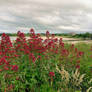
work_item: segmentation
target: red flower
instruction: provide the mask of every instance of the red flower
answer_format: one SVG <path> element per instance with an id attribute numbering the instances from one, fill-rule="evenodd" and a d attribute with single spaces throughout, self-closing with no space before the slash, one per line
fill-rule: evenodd
<path id="1" fill-rule="evenodd" d="M 64 48 L 61 52 L 62 55 L 65 56 L 63 55 L 68 56 L 69 55 L 69 51 L 65 49 Z"/>
<path id="2" fill-rule="evenodd" d="M 79 49 L 75 48 L 75 52 L 79 51 L 77 50 Z"/>
<path id="3" fill-rule="evenodd" d="M 34 33 L 34 29 L 32 27 L 30 30 L 31 33 Z"/>
<path id="4" fill-rule="evenodd" d="M 85 52 L 79 52 L 79 54 L 81 57 L 84 53 Z"/>
<path id="5" fill-rule="evenodd" d="M 81 51 L 77 53 L 77 56 L 78 58 L 84 55 L 84 52 L 81 52 Z"/>
<path id="6" fill-rule="evenodd" d="M 16 54 L 13 56 L 18 57 L 20 56 Z"/>
<path id="7" fill-rule="evenodd" d="M 80 67 L 80 65 L 76 65 L 76 68 L 79 69 Z"/>
<path id="8" fill-rule="evenodd" d="M 29 59 L 31 59 L 34 64 L 36 60 L 36 58 L 33 53 L 30 53 L 29 55 Z"/>
<path id="9" fill-rule="evenodd" d="M 10 92 L 13 88 L 13 85 L 11 84 L 9 85 L 8 86 L 8 90 L 10 90 Z"/>
<path id="10" fill-rule="evenodd" d="M 72 50 L 74 48 L 74 44 L 72 44 L 71 46 Z"/>
<path id="11" fill-rule="evenodd" d="M 5 65 L 4 68 L 4 70 L 9 70 L 8 66 Z"/>
<path id="12" fill-rule="evenodd" d="M 8 63 L 5 58 L 6 57 L 2 57 L 0 60 L 0 65 L 4 64 L 8 64 Z"/>
<path id="13" fill-rule="evenodd" d="M 52 77 L 56 76 L 55 75 L 55 73 L 53 72 L 49 72 L 49 76 Z"/>
<path id="14" fill-rule="evenodd" d="M 3 69 L 0 69 L 0 73 L 2 70 Z"/>
<path id="15" fill-rule="evenodd" d="M 11 70 L 16 71 L 18 70 L 18 66 L 16 65 L 12 65 L 12 66 Z"/>
<path id="16" fill-rule="evenodd" d="M 4 37 L 7 35 L 4 33 L 1 35 Z"/>
<path id="17" fill-rule="evenodd" d="M 48 39 L 50 35 L 49 31 L 46 31 L 46 36 Z"/>

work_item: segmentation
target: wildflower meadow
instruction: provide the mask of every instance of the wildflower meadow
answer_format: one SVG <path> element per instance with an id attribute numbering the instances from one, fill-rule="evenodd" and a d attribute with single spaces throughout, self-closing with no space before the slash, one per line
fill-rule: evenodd
<path id="1" fill-rule="evenodd" d="M 35 29 L 30 29 L 30 38 L 28 39 L 26 39 L 26 37 L 24 33 L 19 31 L 17 33 L 17 38 L 16 40 L 12 42 L 10 38 L 7 34 L 3 33 L 1 37 L 0 46 L 0 92 L 92 92 L 91 87 L 92 89 L 92 44 L 86 44 L 82 43 L 74 44 L 70 44 L 64 43 L 62 38 L 56 38 L 54 34 L 50 34 L 48 30 L 46 33 L 46 39 L 44 40 L 39 33 L 37 35 L 34 30 Z"/>

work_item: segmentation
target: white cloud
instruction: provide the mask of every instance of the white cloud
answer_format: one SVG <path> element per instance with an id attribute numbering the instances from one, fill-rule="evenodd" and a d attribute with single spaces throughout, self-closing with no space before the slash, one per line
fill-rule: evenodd
<path id="1" fill-rule="evenodd" d="M 71 30 L 75 30 L 73 31 L 78 30 L 81 29 L 77 26 L 58 26 L 59 29 Z"/>
<path id="2" fill-rule="evenodd" d="M 8 15 L 0 15 L 0 20 L 7 21 L 12 21 L 10 22 L 16 21 L 16 19 Z"/>
<path id="3" fill-rule="evenodd" d="M 37 19 L 39 23 L 40 22 L 48 25 L 53 25 L 53 23 L 57 23 L 60 19 L 60 18 L 61 17 L 57 16 L 52 15 L 54 16 L 50 15 L 46 15 L 42 17 L 38 17 Z"/>
<path id="4" fill-rule="evenodd" d="M 24 31 L 29 30 L 31 29 L 27 27 L 26 27 L 19 27 L 15 29 L 20 30 L 26 30 Z"/>

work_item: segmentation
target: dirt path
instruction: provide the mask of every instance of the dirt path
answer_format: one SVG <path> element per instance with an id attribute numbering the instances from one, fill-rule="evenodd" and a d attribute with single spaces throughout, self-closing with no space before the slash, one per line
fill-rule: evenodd
<path id="1" fill-rule="evenodd" d="M 81 43 L 79 42 L 84 43 L 92 43 L 92 40 L 83 40 L 76 38 L 72 38 L 62 37 L 64 42 L 69 43 L 75 44 L 76 43 Z M 17 37 L 11 37 L 9 38 L 13 41 L 16 40 Z M 60 39 L 61 37 L 60 36 L 56 36 L 56 38 Z M 41 37 L 45 40 L 47 38 L 45 37 Z M 29 39 L 29 37 L 25 37 L 28 39 Z M 1 36 L 0 39 L 1 41 Z"/>

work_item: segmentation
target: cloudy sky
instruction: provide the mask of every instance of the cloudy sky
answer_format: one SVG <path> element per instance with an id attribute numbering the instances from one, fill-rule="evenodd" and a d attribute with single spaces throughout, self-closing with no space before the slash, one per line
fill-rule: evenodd
<path id="1" fill-rule="evenodd" d="M 46 32 L 44 31 L 48 30 L 53 33 L 57 32 L 58 33 L 75 32 L 92 32 L 92 0 L 0 0 L 0 32 L 15 32 L 19 30 L 20 30 L 24 32 L 29 32 L 30 28 L 34 28 L 36 31 L 37 32 Z"/>

